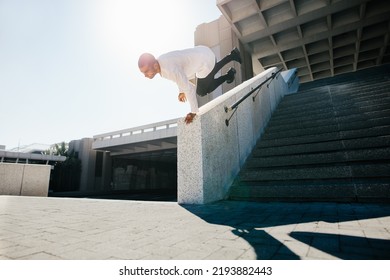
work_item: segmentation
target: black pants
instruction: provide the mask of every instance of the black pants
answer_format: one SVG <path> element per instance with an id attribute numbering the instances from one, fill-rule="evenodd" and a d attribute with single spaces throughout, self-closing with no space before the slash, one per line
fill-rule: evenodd
<path id="1" fill-rule="evenodd" d="M 216 79 L 214 78 L 218 71 L 220 71 L 223 66 L 232 61 L 233 61 L 232 55 L 230 53 L 218 62 L 215 65 L 212 71 L 204 78 L 198 78 L 197 81 L 197 86 L 196 91 L 197 95 L 202 96 L 204 96 L 210 93 L 223 83 L 229 78 L 228 74 L 221 76 Z"/>

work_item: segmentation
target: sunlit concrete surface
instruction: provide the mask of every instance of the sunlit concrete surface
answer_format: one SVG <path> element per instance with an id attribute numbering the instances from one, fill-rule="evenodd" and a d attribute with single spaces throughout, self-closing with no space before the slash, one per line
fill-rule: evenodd
<path id="1" fill-rule="evenodd" d="M 76 199 L 6 196 L 0 196 L 0 259 L 39 259 L 43 260 L 56 259 L 76 260 L 85 259 L 134 259 L 138 260 L 149 259 L 213 259 L 217 260 L 256 259 L 390 259 L 390 205 L 370 204 L 310 203 L 258 203 L 225 201 L 202 205 L 182 205 L 172 202 L 151 202 L 108 200 Z"/>

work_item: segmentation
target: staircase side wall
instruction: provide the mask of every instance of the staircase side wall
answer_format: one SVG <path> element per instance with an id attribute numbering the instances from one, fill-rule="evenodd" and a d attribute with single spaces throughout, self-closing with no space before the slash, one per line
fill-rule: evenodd
<path id="1" fill-rule="evenodd" d="M 263 86 L 253 102 L 256 92 L 240 104 L 236 112 L 225 112 L 225 106 L 229 107 L 247 93 L 272 75 L 277 69 L 271 68 L 236 87 L 223 95 L 201 107 L 193 123 L 186 125 L 182 119 L 178 124 L 178 202 L 182 204 L 202 204 L 220 200 L 226 198 L 231 184 L 261 135 L 273 112 L 284 95 L 290 93 L 288 84 L 280 75 L 270 83 Z M 225 120 L 230 118 L 229 125 L 226 125 Z"/>

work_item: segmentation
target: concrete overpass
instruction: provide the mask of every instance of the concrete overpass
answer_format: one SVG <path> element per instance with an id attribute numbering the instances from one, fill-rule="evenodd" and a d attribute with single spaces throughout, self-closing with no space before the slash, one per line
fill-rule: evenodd
<path id="1" fill-rule="evenodd" d="M 151 159 L 159 161 L 176 161 L 177 155 L 177 123 L 179 119 L 172 119 L 169 120 L 132 128 L 106 133 L 94 136 L 92 147 L 95 150 L 103 150 L 109 152 L 112 157 L 116 157 L 136 159 Z"/>
<path id="2" fill-rule="evenodd" d="M 177 198 L 177 136 L 178 118 L 155 123 L 97 135 L 92 138 L 92 148 L 95 152 L 96 156 L 96 162 L 95 167 L 91 167 L 91 173 L 95 172 L 95 178 L 88 181 L 93 182 L 90 189 L 100 184 L 102 189 L 115 192 L 118 191 L 127 193 L 131 195 L 136 194 L 143 194 L 147 196 L 163 196 L 167 196 L 169 200 Z M 96 174 L 97 166 L 101 166 L 102 172 L 98 172 L 102 178 L 96 178 Z"/>

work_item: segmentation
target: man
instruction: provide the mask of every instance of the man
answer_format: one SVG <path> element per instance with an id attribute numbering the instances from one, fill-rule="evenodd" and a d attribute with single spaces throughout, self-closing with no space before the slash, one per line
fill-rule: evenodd
<path id="1" fill-rule="evenodd" d="M 225 75 L 215 78 L 215 76 L 221 68 L 231 61 L 241 62 L 240 52 L 237 48 L 233 49 L 231 53 L 218 62 L 216 62 L 216 58 L 211 49 L 205 46 L 198 46 L 188 49 L 174 51 L 161 55 L 156 59 L 152 54 L 146 53 L 141 55 L 138 62 L 138 66 L 141 72 L 149 79 L 153 79 L 156 74 L 160 74 L 164 78 L 174 81 L 178 85 L 179 91 L 178 98 L 180 102 L 189 102 L 192 111 L 186 116 L 185 121 L 188 124 L 192 122 L 198 111 L 198 103 L 196 98 L 196 94 L 204 96 L 212 92 L 220 85 L 225 82 L 230 83 L 234 81 L 236 71 L 232 66 Z M 196 78 L 196 89 L 194 84 L 189 81 Z"/>

